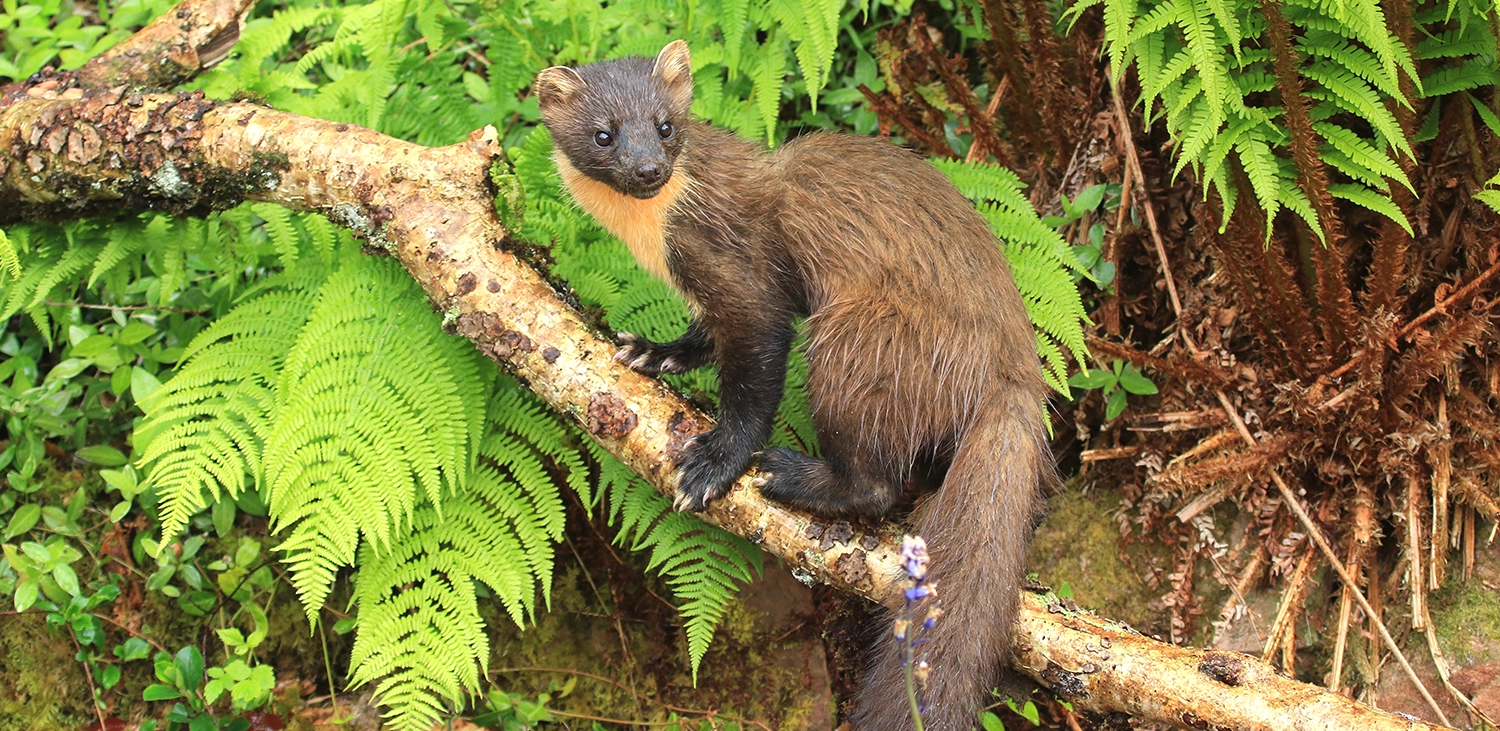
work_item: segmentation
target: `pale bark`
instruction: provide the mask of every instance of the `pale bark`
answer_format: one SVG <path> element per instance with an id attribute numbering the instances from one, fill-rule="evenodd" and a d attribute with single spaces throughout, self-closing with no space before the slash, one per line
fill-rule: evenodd
<path id="1" fill-rule="evenodd" d="M 216 103 L 195 94 L 132 94 L 106 79 L 91 83 L 73 73 L 41 79 L 48 89 L 7 88 L 0 97 L 0 211 L 0 224 L 119 211 L 160 210 L 193 215 L 253 200 L 324 214 L 400 260 L 455 329 L 664 494 L 673 494 L 673 465 L 688 441 L 712 422 L 673 391 L 612 361 L 616 346 L 571 308 L 566 285 L 550 283 L 514 253 L 510 235 L 494 212 L 490 169 L 500 152 L 492 129 L 477 131 L 465 142 L 442 148 L 424 148 L 351 125 L 300 117 L 248 103 Z M 1150 720 L 1201 729 L 1427 729 L 1428 725 L 1366 708 L 1338 695 L 1282 677 L 1246 655 L 1176 648 L 1027 593 L 1017 627 L 1015 667 L 1088 712 L 1122 712 Z M 701 517 L 747 538 L 781 560 L 796 576 L 892 605 L 899 599 L 899 526 L 868 534 L 845 523 L 828 523 L 763 501 L 745 477 Z M 190 17 L 235 18 L 239 4 L 203 2 Z M 184 36 L 197 39 L 223 36 L 214 31 Z M 130 52 L 151 55 L 150 45 L 141 43 Z"/>

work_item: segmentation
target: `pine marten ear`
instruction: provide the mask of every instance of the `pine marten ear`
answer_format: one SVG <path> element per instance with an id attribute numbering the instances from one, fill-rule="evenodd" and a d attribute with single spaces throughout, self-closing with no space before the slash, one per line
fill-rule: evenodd
<path id="1" fill-rule="evenodd" d="M 688 47 L 684 40 L 675 40 L 665 46 L 657 56 L 652 74 L 663 81 L 674 96 L 675 100 L 686 105 L 691 104 L 693 82 L 690 65 L 691 61 Z"/>
<path id="2" fill-rule="evenodd" d="M 587 86 L 580 74 L 573 67 L 553 66 L 540 71 L 534 83 L 533 90 L 538 96 L 540 105 L 544 107 L 566 103 Z"/>

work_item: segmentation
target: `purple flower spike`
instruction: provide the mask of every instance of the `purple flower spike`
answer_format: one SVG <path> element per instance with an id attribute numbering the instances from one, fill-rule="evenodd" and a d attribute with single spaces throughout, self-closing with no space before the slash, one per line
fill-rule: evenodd
<path id="1" fill-rule="evenodd" d="M 925 540 L 919 536 L 904 536 L 901 557 L 904 569 L 915 582 L 922 582 L 926 577 L 929 557 Z"/>

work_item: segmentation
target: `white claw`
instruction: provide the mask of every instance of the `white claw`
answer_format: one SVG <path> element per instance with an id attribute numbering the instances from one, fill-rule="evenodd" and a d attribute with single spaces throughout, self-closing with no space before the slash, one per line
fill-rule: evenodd
<path id="1" fill-rule="evenodd" d="M 625 363 L 627 362 L 631 355 L 630 348 L 628 347 L 623 347 L 614 354 L 613 358 L 616 362 Z"/>
<path id="2" fill-rule="evenodd" d="M 661 370 L 664 372 L 674 373 L 678 371 L 679 367 L 677 361 L 673 358 L 669 357 L 662 363 Z"/>
<path id="3" fill-rule="evenodd" d="M 766 477 L 758 476 L 754 477 L 750 480 L 750 484 L 755 487 L 758 488 L 762 487 L 767 484 L 768 480 Z"/>
<path id="4" fill-rule="evenodd" d="M 646 367 L 649 363 L 649 354 L 643 354 L 630 361 L 630 367 L 638 370 Z"/>
<path id="5" fill-rule="evenodd" d="M 687 510 L 689 498 L 685 493 L 678 492 L 674 500 L 673 507 L 675 511 L 680 512 Z"/>

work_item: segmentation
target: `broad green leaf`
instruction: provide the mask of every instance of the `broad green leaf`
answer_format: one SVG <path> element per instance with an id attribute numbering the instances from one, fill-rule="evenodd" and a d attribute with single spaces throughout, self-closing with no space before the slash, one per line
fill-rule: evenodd
<path id="1" fill-rule="evenodd" d="M 124 465 L 128 462 L 128 458 L 116 448 L 108 445 L 101 444 L 85 447 L 77 451 L 77 456 L 93 464 L 109 467 L 116 467 Z"/>
<path id="2" fill-rule="evenodd" d="M 1137 395 L 1149 395 L 1158 393 L 1158 387 L 1132 366 L 1125 367 L 1119 378 L 1120 387 L 1129 393 Z"/>
<path id="3" fill-rule="evenodd" d="M 16 509 L 7 526 L 2 540 L 7 540 L 23 534 L 32 529 L 37 523 L 41 515 L 41 505 L 33 503 L 27 503 Z"/>

